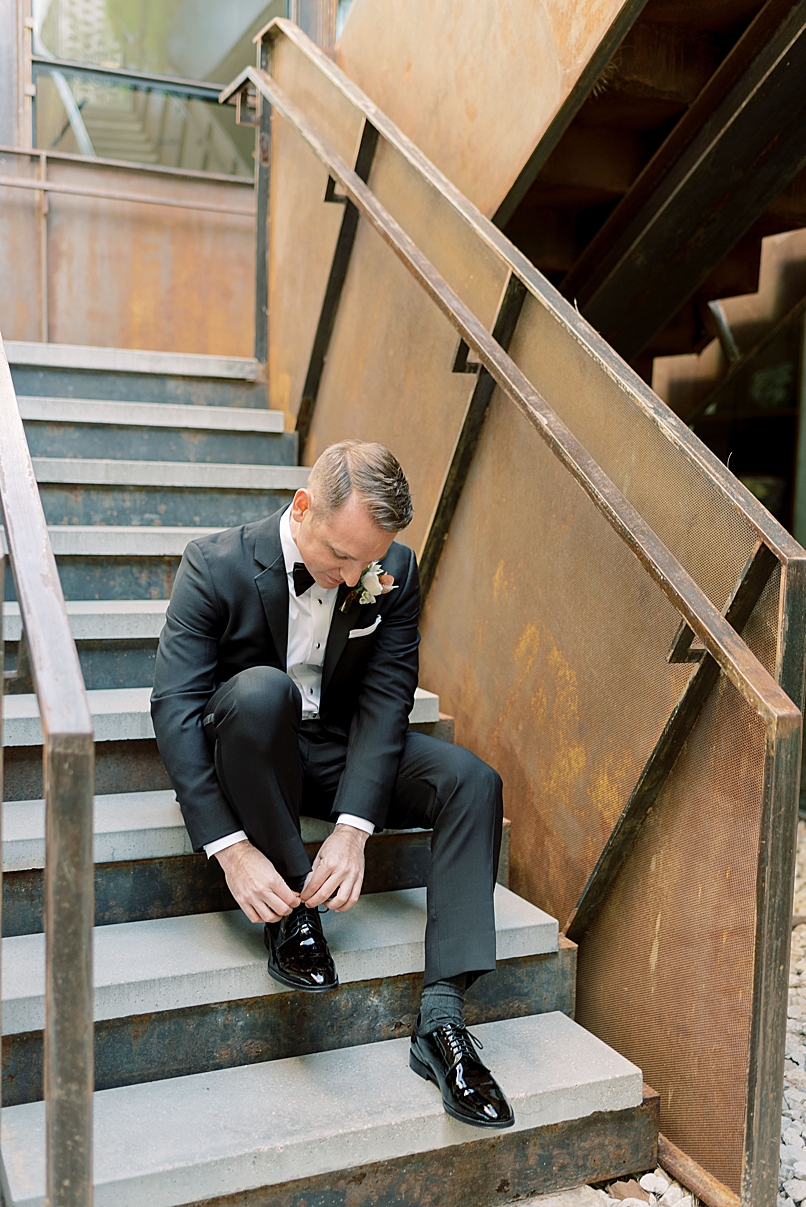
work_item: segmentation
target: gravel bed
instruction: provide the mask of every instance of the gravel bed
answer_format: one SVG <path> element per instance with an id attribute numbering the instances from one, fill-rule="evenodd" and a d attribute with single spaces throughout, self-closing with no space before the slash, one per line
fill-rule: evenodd
<path id="1" fill-rule="evenodd" d="M 790 969 L 786 1054 L 782 1108 L 778 1207 L 791 1207 L 806 1200 L 806 924 L 800 924 L 793 929 Z M 800 821 L 799 828 L 794 907 L 795 916 L 806 916 L 806 822 Z"/>

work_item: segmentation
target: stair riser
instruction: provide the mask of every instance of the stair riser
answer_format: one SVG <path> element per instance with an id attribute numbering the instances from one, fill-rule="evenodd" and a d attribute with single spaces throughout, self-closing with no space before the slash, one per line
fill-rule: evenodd
<path id="1" fill-rule="evenodd" d="M 643 1105 L 618 1111 L 595 1113 L 583 1118 L 516 1132 L 489 1132 L 482 1143 L 475 1128 L 467 1143 L 226 1196 L 196 1201 L 188 1207 L 361 1207 L 498 1207 L 500 1203 L 566 1188 L 606 1181 L 654 1168 L 657 1163 L 657 1138 L 659 1126 L 659 1095 L 645 1086 Z"/>
<path id="2" fill-rule="evenodd" d="M 182 488 L 42 484 L 39 489 L 47 523 L 53 525 L 111 525 L 213 527 L 231 527 L 263 519 L 290 502 L 294 491 L 249 490 L 233 490 L 204 487 Z"/>
<path id="3" fill-rule="evenodd" d="M 95 926 L 212 912 L 238 908 L 227 889 L 220 865 L 202 854 L 95 864 Z M 363 889 L 364 894 L 425 886 L 430 862 L 430 832 L 414 832 L 407 834 L 378 835 L 367 847 L 365 879 Z M 3 937 L 37 933 L 43 930 L 44 877 L 41 869 L 5 872 L 3 879 Z M 310 843 L 305 846 L 311 859 L 316 855 L 319 843 Z M 502 861 L 502 868 L 506 870 L 508 861 Z"/>
<path id="4" fill-rule="evenodd" d="M 71 424 L 27 422 L 25 428 L 31 455 L 35 457 L 68 457 L 108 459 L 192 462 L 216 462 L 230 464 L 295 465 L 297 457 L 297 438 L 295 433 L 273 434 L 217 431 L 213 432 L 173 428 L 118 427 L 92 424 Z"/>
<path id="5" fill-rule="evenodd" d="M 77 647 L 85 684 L 88 690 L 96 690 L 152 686 L 158 640 L 144 638 L 135 640 L 120 640 L 77 641 Z M 12 681 L 7 687 L 11 694 L 28 694 L 34 690 L 31 678 Z M 18 644 L 8 643 L 5 650 L 6 668 L 11 669 L 16 666 Z"/>
<path id="6" fill-rule="evenodd" d="M 95 746 L 95 791 L 98 795 L 122 792 L 155 791 L 171 788 L 154 739 L 97 742 Z M 4 798 L 9 801 L 38 799 L 43 796 L 42 773 L 42 746 L 7 746 L 4 750 Z M 454 741 L 454 724 L 452 718 L 446 717 L 436 722 L 412 725 L 411 729 L 448 741 Z"/>
<path id="7" fill-rule="evenodd" d="M 13 365 L 11 371 L 16 393 L 22 396 L 45 397 L 69 397 L 116 401 L 183 403 L 187 404 L 268 408 L 267 388 L 264 383 L 231 379 L 167 376 L 145 373 L 41 368 Z"/>
<path id="8" fill-rule="evenodd" d="M 66 600 L 119 599 L 169 599 L 174 579 L 181 558 L 172 556 L 139 556 L 127 557 L 83 556 L 57 556 L 59 576 Z M 5 600 L 16 600 L 12 574 L 6 574 Z"/>
<path id="9" fill-rule="evenodd" d="M 408 1036 L 417 1013 L 422 986 L 421 972 L 394 977 L 349 983 L 328 994 L 271 993 L 262 997 L 95 1022 L 95 1086 L 104 1089 Z M 501 961 L 495 974 L 479 979 L 468 994 L 467 1015 L 469 1025 L 553 1011 L 573 1015 L 576 947 L 561 937 L 559 952 Z M 3 1104 L 8 1106 L 42 1099 L 42 1031 L 3 1037 Z"/>

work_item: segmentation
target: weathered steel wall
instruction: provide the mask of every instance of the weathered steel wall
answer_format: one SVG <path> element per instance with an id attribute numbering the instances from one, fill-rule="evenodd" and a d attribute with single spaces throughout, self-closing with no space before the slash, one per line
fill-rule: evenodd
<path id="1" fill-rule="evenodd" d="M 181 352 L 252 356 L 253 340 L 255 229 L 252 185 L 186 173 L 113 166 L 48 155 L 47 172 L 49 182 L 94 190 L 203 203 L 245 211 L 241 215 L 48 192 L 47 217 L 41 217 L 41 193 L 0 185 L 0 330 L 5 338 Z M 0 177 L 39 178 L 39 156 L 0 151 Z M 43 329 L 43 250 L 46 257 L 47 335 Z"/>
<path id="2" fill-rule="evenodd" d="M 484 214 L 491 217 L 583 73 L 610 26 L 631 0 L 483 0 L 461 0 L 448 4 L 422 0 L 390 5 L 384 0 L 355 0 L 337 48 L 339 65 Z"/>
<path id="3" fill-rule="evenodd" d="M 422 677 L 456 717 L 457 739 L 496 766 L 504 778 L 507 815 L 512 818 L 512 887 L 567 922 L 695 668 L 666 660 L 681 618 L 659 586 L 509 397 L 496 390 L 423 616 Z M 709 1170 L 755 1205 L 754 1186 L 776 1155 L 785 980 L 775 954 L 788 935 L 797 787 L 790 773 L 772 824 L 770 738 L 734 688 L 722 681 L 695 726 L 598 916 L 580 937 L 578 1018 L 642 1066 L 661 1093 L 662 1131 Z M 318 134 L 352 164 L 364 113 L 382 133 L 368 181 L 374 195 L 490 331 L 512 269 L 526 285 L 526 298 L 509 351 L 516 364 L 718 609 L 723 609 L 760 537 L 780 560 L 743 634 L 755 656 L 799 701 L 804 661 L 788 612 L 798 595 L 803 552 L 530 265 L 305 41 L 281 25 L 274 37 L 272 75 Z M 452 372 L 458 334 L 370 224 L 360 221 L 314 410 L 305 461 L 334 439 L 357 436 L 389 443 L 412 481 L 417 518 L 404 537 L 421 553 L 477 378 Z M 271 383 L 295 418 L 343 211 L 324 201 L 328 173 L 277 113 L 273 119 Z M 768 857 L 782 871 L 772 885 Z"/>

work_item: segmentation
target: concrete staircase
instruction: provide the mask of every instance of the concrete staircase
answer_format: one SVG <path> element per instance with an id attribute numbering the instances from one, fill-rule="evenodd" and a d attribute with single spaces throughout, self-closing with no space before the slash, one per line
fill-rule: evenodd
<path id="1" fill-rule="evenodd" d="M 249 361 L 7 344 L 96 726 L 95 1205 L 262 1204 L 484 1204 L 651 1168 L 656 1158 L 658 1101 L 635 1067 L 573 1022 L 576 948 L 559 933 L 556 921 L 500 884 L 495 891 L 499 970 L 473 987 L 467 1014 L 516 1108 L 516 1128 L 492 1136 L 445 1116 L 438 1092 L 407 1070 L 407 1040 L 421 989 L 429 834 L 385 832 L 368 843 L 365 893 L 353 912 L 324 917 L 342 983 L 337 993 L 313 998 L 284 990 L 267 977 L 261 931 L 236 909 L 216 862 L 193 854 L 154 741 L 147 705 L 156 646 L 175 570 L 186 541 L 197 533 L 267 515 L 304 483 L 307 471 L 296 465 L 296 437 L 285 433 Z M 4 707 L 5 768 L 2 987 L 3 1053 L 2 1186 L 6 1207 L 45 1203 L 43 1102 L 44 942 L 42 927 L 44 824 L 41 778 L 41 734 L 35 700 L 24 663 Z M 454 728 L 433 694 L 419 689 L 410 723 L 450 741 Z M 4 606 L 8 667 L 19 653 L 20 615 L 12 597 Z M 308 821 L 303 834 L 312 852 L 329 830 L 325 823 Z"/>

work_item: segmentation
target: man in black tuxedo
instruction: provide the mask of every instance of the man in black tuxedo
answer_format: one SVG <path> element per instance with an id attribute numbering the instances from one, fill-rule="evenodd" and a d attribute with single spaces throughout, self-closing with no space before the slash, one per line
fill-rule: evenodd
<path id="1" fill-rule="evenodd" d="M 219 860 L 231 892 L 251 922 L 263 921 L 271 975 L 283 985 L 307 992 L 333 991 L 339 982 L 319 918 L 319 905 L 341 912 L 355 905 L 362 887 L 365 843 L 375 828 L 432 828 L 424 990 L 410 1050 L 411 1069 L 440 1085 L 446 1111 L 460 1120 L 484 1127 L 508 1127 L 515 1121 L 509 1102 L 488 1069 L 479 1060 L 462 1016 L 465 988 L 495 965 L 494 889 L 503 815 L 500 776 L 465 749 L 407 730 L 418 674 L 420 592 L 416 560 L 410 549 L 392 539 L 413 516 L 408 484 L 396 459 L 381 445 L 345 442 L 325 450 L 289 507 L 263 520 L 189 542 L 179 568 L 157 655 L 152 711 L 156 736 L 194 847 Z M 311 865 L 300 835 L 300 814 L 337 822 Z"/>

